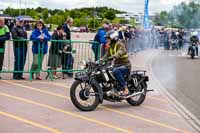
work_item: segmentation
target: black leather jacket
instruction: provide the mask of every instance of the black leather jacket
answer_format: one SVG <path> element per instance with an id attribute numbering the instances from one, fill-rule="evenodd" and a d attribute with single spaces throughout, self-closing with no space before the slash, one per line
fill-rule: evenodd
<path id="1" fill-rule="evenodd" d="M 13 43 L 15 48 L 20 47 L 27 47 L 27 41 L 22 41 L 25 39 L 27 39 L 27 32 L 22 28 L 24 27 L 17 26 L 13 28 L 12 31 L 12 38 L 20 41 L 14 41 Z"/>

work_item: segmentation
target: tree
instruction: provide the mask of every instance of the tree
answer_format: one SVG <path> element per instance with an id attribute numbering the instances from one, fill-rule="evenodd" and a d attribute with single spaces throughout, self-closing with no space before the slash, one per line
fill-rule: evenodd
<path id="1" fill-rule="evenodd" d="M 100 25 L 99 21 L 95 19 L 91 19 L 93 18 L 89 19 L 89 22 L 88 27 L 91 28 L 98 28 Z"/>
<path id="2" fill-rule="evenodd" d="M 115 12 L 109 10 L 105 12 L 104 17 L 108 19 L 108 20 L 112 20 L 116 18 Z"/>
<path id="3" fill-rule="evenodd" d="M 35 19 L 38 19 L 38 12 L 37 14 L 36 10 L 32 9 L 27 9 L 27 15 L 30 16 Z"/>
<path id="4" fill-rule="evenodd" d="M 167 25 L 184 28 L 200 28 L 200 9 L 200 3 L 196 1 L 191 1 L 191 2 L 187 4 L 184 2 L 174 7 L 169 13 L 165 12 L 161 12 L 160 14 L 155 17 L 154 22 L 157 25 Z"/>
<path id="5" fill-rule="evenodd" d="M 74 8 L 74 10 L 71 10 L 70 13 L 69 13 L 72 18 L 80 18 L 81 16 L 81 14 L 78 10 L 77 12 Z"/>
<path id="6" fill-rule="evenodd" d="M 74 21 L 74 26 L 78 27 L 82 26 L 86 26 L 88 22 L 87 22 L 86 18 L 82 17 L 83 18 L 75 18 Z"/>
<path id="7" fill-rule="evenodd" d="M 129 24 L 129 21 L 125 19 L 122 19 L 118 22 L 121 24 Z"/>
<path id="8" fill-rule="evenodd" d="M 129 21 L 129 25 L 130 24 L 133 26 L 137 25 L 136 24 L 135 18 L 133 18 Z"/>
<path id="9" fill-rule="evenodd" d="M 37 7 L 35 10 L 39 13 L 41 13 L 43 9 L 42 7 Z"/>
<path id="10" fill-rule="evenodd" d="M 44 9 L 42 13 L 42 17 L 45 21 L 48 17 L 49 15 L 48 9 Z"/>
<path id="11" fill-rule="evenodd" d="M 20 10 L 18 9 L 14 9 L 9 7 L 4 10 L 4 14 L 8 14 L 14 17 L 19 15 L 20 14 Z"/>

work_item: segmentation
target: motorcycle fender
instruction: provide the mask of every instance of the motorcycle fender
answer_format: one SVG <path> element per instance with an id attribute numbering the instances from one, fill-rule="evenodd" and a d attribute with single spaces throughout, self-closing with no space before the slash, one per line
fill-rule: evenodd
<path id="1" fill-rule="evenodd" d="M 92 81 L 91 79 L 91 84 L 94 85 L 97 90 L 96 91 L 98 92 L 99 96 L 100 103 L 103 103 L 103 90 L 100 86 L 98 82 L 94 79 Z"/>

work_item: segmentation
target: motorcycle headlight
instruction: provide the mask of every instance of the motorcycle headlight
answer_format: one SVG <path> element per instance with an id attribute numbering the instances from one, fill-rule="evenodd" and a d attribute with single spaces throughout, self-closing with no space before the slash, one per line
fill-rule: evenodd
<path id="1" fill-rule="evenodd" d="M 82 69 L 86 69 L 87 67 L 87 62 L 84 60 L 83 59 L 80 63 L 80 68 Z"/>

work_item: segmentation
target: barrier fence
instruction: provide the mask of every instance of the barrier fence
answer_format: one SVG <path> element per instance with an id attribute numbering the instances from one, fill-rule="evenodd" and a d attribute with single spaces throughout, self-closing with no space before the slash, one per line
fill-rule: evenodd
<path id="1" fill-rule="evenodd" d="M 1 72 L 2 73 L 14 73 L 14 77 L 15 75 L 19 75 L 22 73 L 28 73 L 30 76 L 30 80 L 32 80 L 32 75 L 34 74 L 38 74 L 38 76 L 40 72 L 45 72 L 51 75 L 49 75 L 51 80 L 53 78 L 51 73 L 55 72 L 59 72 L 71 74 L 73 72 L 83 71 L 80 67 L 80 62 L 83 60 L 87 60 L 89 57 L 91 60 L 95 60 L 95 56 L 93 51 L 92 50 L 92 44 L 96 44 L 98 47 L 98 58 L 100 58 L 100 46 L 97 42 L 91 41 L 79 41 L 57 40 L 52 40 L 48 41 L 48 49 L 46 52 L 45 49 L 46 49 L 45 42 L 37 42 L 35 41 L 33 42 L 29 40 L 10 40 L 5 43 L 5 48 L 0 48 L 0 56 L 4 55 L 3 68 Z M 35 47 L 33 45 L 37 45 L 40 47 Z M 33 46 L 35 50 L 32 50 Z"/>
<path id="2" fill-rule="evenodd" d="M 45 49 L 47 49 L 44 42 L 40 42 L 28 40 L 10 40 L 5 43 L 5 48 L 0 48 L 0 57 L 4 56 L 4 63 L 1 73 L 13 73 L 17 75 L 21 73 L 28 73 L 31 81 L 33 77 L 33 74 L 37 75 L 41 72 L 46 73 L 46 75 L 53 79 L 52 73 L 59 72 L 70 74 L 75 73 L 73 72 L 84 71 L 80 67 L 80 62 L 83 60 L 88 60 L 88 58 L 92 59 L 93 61 L 101 57 L 102 49 L 101 45 L 99 43 L 92 41 L 80 41 L 58 40 L 52 40 L 48 41 L 48 49 L 46 52 Z M 158 36 L 150 31 L 147 31 L 141 34 L 136 37 L 125 41 L 126 46 L 130 54 L 136 52 L 140 51 L 147 48 L 155 48 L 160 47 L 162 43 Z M 96 44 L 96 54 L 96 58 L 95 56 L 92 47 L 93 44 Z M 40 46 L 33 49 L 36 51 L 33 54 L 32 47 L 36 45 Z"/>

